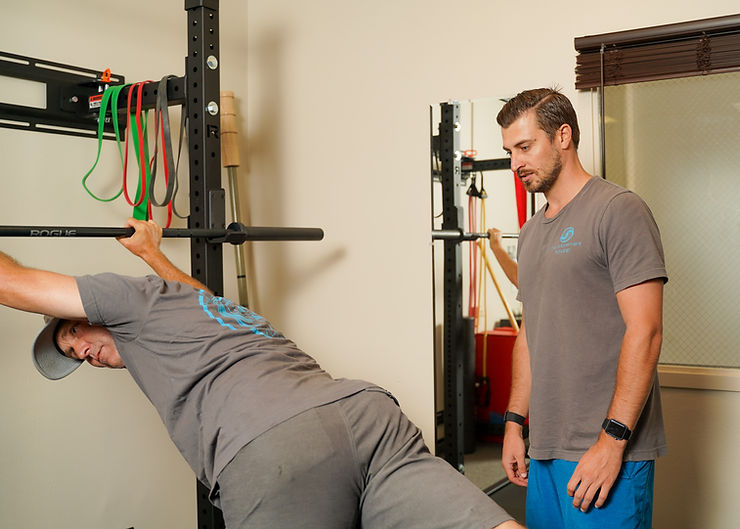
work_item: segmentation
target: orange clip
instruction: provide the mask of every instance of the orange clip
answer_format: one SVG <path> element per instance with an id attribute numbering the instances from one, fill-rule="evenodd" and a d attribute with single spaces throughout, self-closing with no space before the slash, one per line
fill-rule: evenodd
<path id="1" fill-rule="evenodd" d="M 102 74 L 100 80 L 105 83 L 110 83 L 111 79 L 111 72 L 110 68 L 107 68 Z"/>

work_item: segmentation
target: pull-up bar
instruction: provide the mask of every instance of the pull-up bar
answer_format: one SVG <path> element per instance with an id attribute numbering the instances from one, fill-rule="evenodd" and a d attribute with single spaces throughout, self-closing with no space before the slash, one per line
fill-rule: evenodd
<path id="1" fill-rule="evenodd" d="M 162 236 L 166 238 L 205 238 L 211 243 L 222 243 L 241 244 L 246 241 L 305 241 L 322 240 L 324 235 L 323 230 L 318 228 L 264 227 L 245 226 L 239 223 L 232 223 L 225 229 L 205 229 L 166 228 L 162 230 Z M 61 226 L 0 226 L 0 237 L 131 237 L 135 230 L 131 227 L 83 227 Z"/>
<path id="2" fill-rule="evenodd" d="M 476 233 L 464 232 L 460 230 L 448 229 L 444 229 L 440 230 L 432 230 L 432 239 L 437 240 L 464 241 L 471 241 L 483 238 L 490 238 L 489 233 Z M 515 233 L 502 233 L 501 238 L 514 238 L 518 239 L 519 235 Z"/>

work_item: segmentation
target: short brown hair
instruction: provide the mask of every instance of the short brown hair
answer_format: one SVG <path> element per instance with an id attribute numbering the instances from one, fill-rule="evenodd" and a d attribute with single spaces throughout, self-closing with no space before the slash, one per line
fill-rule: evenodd
<path id="1" fill-rule="evenodd" d="M 521 92 L 507 102 L 498 114 L 497 119 L 498 124 L 504 128 L 508 127 L 526 112 L 531 109 L 535 110 L 538 125 L 548 136 L 552 140 L 556 131 L 564 124 L 568 124 L 572 131 L 572 139 L 574 146 L 578 148 L 580 133 L 576 114 L 571 103 L 567 97 L 554 88 L 540 88 Z"/>

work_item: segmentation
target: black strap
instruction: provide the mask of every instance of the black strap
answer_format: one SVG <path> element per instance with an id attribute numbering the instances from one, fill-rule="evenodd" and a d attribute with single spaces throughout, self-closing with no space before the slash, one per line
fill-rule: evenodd
<path id="1" fill-rule="evenodd" d="M 155 143 L 154 162 L 149 183 L 149 199 L 152 204 L 158 207 L 162 207 L 168 205 L 172 200 L 177 179 L 177 172 L 172 151 L 167 92 L 167 83 L 169 78 L 176 77 L 173 75 L 165 75 L 159 82 L 156 102 L 155 115 Z M 155 198 L 154 191 L 158 161 L 158 151 L 159 144 L 158 137 L 160 128 L 159 123 L 160 116 L 162 125 L 161 125 L 167 169 L 169 173 L 169 179 L 167 184 L 165 197 L 161 203 Z"/>

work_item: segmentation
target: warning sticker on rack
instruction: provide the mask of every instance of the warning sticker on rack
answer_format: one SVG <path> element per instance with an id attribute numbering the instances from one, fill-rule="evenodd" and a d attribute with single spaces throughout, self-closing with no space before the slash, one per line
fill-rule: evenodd
<path id="1" fill-rule="evenodd" d="M 96 109 L 100 108 L 103 95 L 104 94 L 95 94 L 97 95 L 90 96 L 88 99 L 89 103 L 88 104 L 89 109 Z"/>

